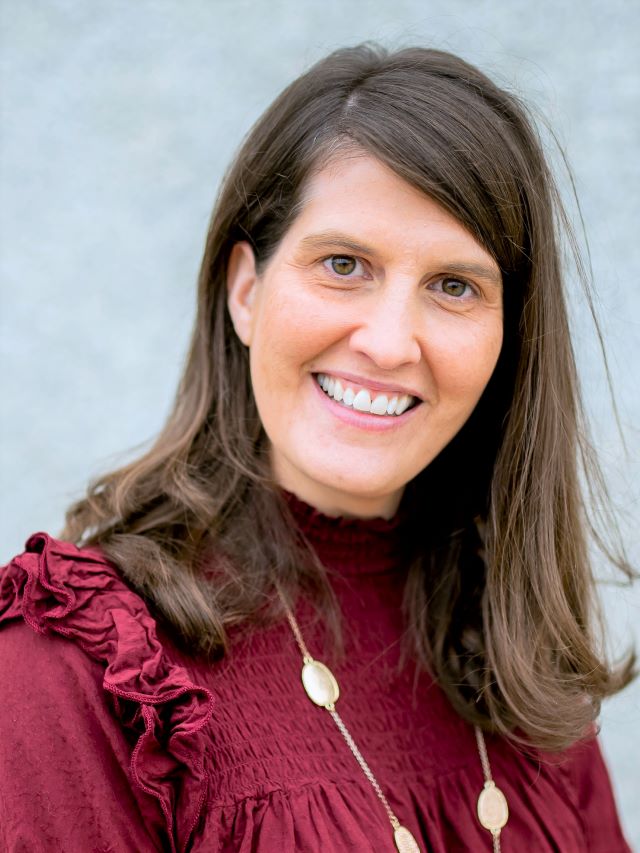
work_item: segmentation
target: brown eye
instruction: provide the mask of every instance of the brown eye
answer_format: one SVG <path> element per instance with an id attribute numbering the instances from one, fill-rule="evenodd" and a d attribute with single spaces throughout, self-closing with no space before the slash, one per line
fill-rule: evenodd
<path id="1" fill-rule="evenodd" d="M 466 283 L 456 279 L 450 278 L 446 278 L 442 280 L 442 291 L 448 295 L 454 297 L 459 297 L 464 296 L 469 286 Z"/>
<path id="2" fill-rule="evenodd" d="M 356 269 L 356 259 L 349 256 L 333 256 L 330 260 L 332 270 L 337 274 L 343 276 L 349 275 Z"/>

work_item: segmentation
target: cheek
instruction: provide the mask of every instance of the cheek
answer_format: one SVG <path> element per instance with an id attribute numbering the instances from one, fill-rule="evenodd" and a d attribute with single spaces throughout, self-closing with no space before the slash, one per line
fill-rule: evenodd
<path id="1" fill-rule="evenodd" d="M 495 316 L 482 321 L 461 324 L 459 328 L 449 329 L 430 341 L 430 362 L 433 375 L 440 393 L 458 398 L 467 398 L 470 405 L 475 405 L 491 376 L 500 354 L 503 336 L 501 316 Z"/>
<path id="2" fill-rule="evenodd" d="M 283 280 L 278 287 L 265 292 L 254 320 L 254 331 L 251 352 L 253 368 L 258 376 L 271 387 L 282 388 L 313 370 L 315 361 L 327 350 L 348 332 L 349 322 L 344 311 L 340 311 L 326 301 L 306 293 L 304 287 L 299 282 Z"/>

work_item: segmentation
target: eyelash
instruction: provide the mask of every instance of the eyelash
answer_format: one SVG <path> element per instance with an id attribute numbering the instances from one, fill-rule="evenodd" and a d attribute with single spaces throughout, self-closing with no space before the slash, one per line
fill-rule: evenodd
<path id="1" fill-rule="evenodd" d="M 349 280 L 356 276 L 356 270 L 346 275 L 341 275 L 337 273 L 332 269 L 331 262 L 337 259 L 344 260 L 354 261 L 362 267 L 364 266 L 363 261 L 355 256 L 344 254 L 333 254 L 322 259 L 322 263 L 325 268 L 331 275 L 337 279 L 344 279 Z M 440 291 L 445 297 L 454 301 L 461 301 L 470 295 L 474 296 L 478 296 L 478 290 L 472 283 L 460 277 L 443 275 L 433 283 L 442 283 L 448 281 L 459 283 L 468 288 L 470 294 L 465 294 L 461 296 L 453 296 L 441 290 Z"/>

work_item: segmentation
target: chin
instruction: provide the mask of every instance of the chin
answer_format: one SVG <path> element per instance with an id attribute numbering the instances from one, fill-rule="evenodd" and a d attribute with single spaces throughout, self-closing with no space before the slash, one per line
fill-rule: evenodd
<path id="1" fill-rule="evenodd" d="M 313 478 L 321 488 L 330 490 L 336 494 L 355 500 L 387 502 L 404 489 L 406 482 L 397 480 L 397 476 L 393 478 L 382 476 L 372 476 L 371 470 L 353 474 L 346 478 L 338 471 L 334 477 L 328 476 L 326 470 L 321 476 Z"/>

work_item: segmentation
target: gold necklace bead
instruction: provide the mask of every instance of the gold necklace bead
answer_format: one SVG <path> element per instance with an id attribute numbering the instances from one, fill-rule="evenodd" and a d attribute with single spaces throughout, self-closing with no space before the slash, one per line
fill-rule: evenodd
<path id="1" fill-rule="evenodd" d="M 316 705 L 330 709 L 335 705 L 340 693 L 337 681 L 332 673 L 326 665 L 309 657 L 305 659 L 301 675 L 304 688 L 308 696 Z"/>
<path id="2" fill-rule="evenodd" d="M 508 820 L 509 814 L 507 801 L 505 796 L 492 780 L 487 780 L 483 789 L 478 797 L 477 808 L 478 819 L 483 827 L 493 833 L 497 832 L 505 826 Z"/>
<path id="3" fill-rule="evenodd" d="M 394 831 L 394 842 L 399 853 L 421 853 L 419 846 L 411 832 L 406 827 L 399 825 Z"/>

